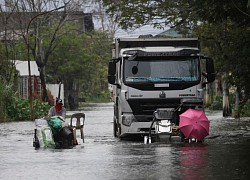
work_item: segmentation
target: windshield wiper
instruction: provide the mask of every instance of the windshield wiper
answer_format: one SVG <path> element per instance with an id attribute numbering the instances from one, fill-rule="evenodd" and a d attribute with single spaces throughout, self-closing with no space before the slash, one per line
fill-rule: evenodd
<path id="1" fill-rule="evenodd" d="M 174 77 L 158 77 L 158 79 L 163 80 L 182 80 L 180 81 L 184 80 L 182 78 Z"/>
<path id="2" fill-rule="evenodd" d="M 128 77 L 125 79 L 137 80 L 141 80 L 145 81 L 153 83 L 152 82 L 152 81 L 150 77 Z"/>
<path id="3" fill-rule="evenodd" d="M 169 80 L 173 81 L 177 81 L 188 82 L 186 80 L 180 77 L 155 77 L 151 79 L 154 81 L 169 81 Z"/>

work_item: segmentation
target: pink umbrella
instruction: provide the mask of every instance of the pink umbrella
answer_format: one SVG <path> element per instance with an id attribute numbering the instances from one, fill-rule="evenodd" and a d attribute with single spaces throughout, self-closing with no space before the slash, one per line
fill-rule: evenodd
<path id="1" fill-rule="evenodd" d="M 208 119 L 205 114 L 204 111 L 200 110 L 192 109 L 190 108 L 179 116 L 180 118 L 179 128 L 181 131 L 185 136 L 188 139 L 194 138 L 200 141 L 202 141 L 208 134 L 209 136 L 209 123 Z"/>

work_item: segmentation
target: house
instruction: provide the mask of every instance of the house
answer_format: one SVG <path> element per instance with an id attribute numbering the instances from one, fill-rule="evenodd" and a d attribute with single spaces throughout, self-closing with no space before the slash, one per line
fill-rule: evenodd
<path id="1" fill-rule="evenodd" d="M 18 72 L 19 86 L 18 84 L 19 93 L 19 97 L 23 98 L 24 99 L 28 99 L 29 97 L 29 76 L 28 65 L 28 61 L 12 60 L 13 64 L 15 64 L 15 67 Z M 32 93 L 35 98 L 41 99 L 42 95 L 42 90 L 40 78 L 40 74 L 38 70 L 38 67 L 35 61 L 30 61 L 31 79 L 31 81 Z M 46 84 L 47 91 L 48 91 L 54 102 L 58 96 L 59 89 L 59 85 L 57 84 Z M 60 99 L 62 99 L 64 103 L 64 86 L 65 85 L 61 84 L 60 93 L 61 94 Z"/>
<path id="2" fill-rule="evenodd" d="M 8 31 L 8 34 L 13 34 L 16 36 L 20 35 L 21 36 L 26 33 L 26 30 L 29 24 L 35 16 L 36 17 L 39 13 L 37 12 L 0 12 L 0 32 L 3 36 L 7 33 L 2 33 Z M 90 13 L 85 13 L 81 11 L 71 11 L 67 12 L 61 11 L 57 11 L 42 15 L 45 16 L 41 22 L 45 25 L 53 25 L 55 20 L 59 20 L 60 17 L 65 17 L 65 23 L 73 22 L 76 23 L 77 29 L 80 32 L 88 32 L 94 30 L 94 24 L 92 18 L 92 14 Z M 2 40 L 5 37 L 1 37 Z M 45 12 L 40 12 L 40 13 L 41 14 Z M 5 39 L 7 39 L 6 36 Z"/>
<path id="3" fill-rule="evenodd" d="M 77 28 L 77 32 L 81 33 L 84 32 L 89 32 L 94 30 L 94 25 L 91 13 L 85 13 L 81 11 L 71 11 L 69 12 L 59 11 L 49 13 L 39 12 L 0 12 L 0 41 L 7 44 L 14 42 L 26 36 L 27 34 L 27 29 L 30 24 L 29 23 L 40 14 L 44 13 L 41 22 L 43 25 L 50 26 L 54 25 L 54 22 L 59 20 L 61 17 L 65 17 L 65 23 L 75 22 Z M 65 99 L 65 106 L 69 106 L 71 110 L 79 107 L 79 86 L 78 81 L 73 79 L 69 82 L 65 82 L 65 91 L 61 92 L 61 99 Z M 20 97 L 24 98 L 28 98 L 29 93 L 28 93 L 29 79 L 27 71 L 28 71 L 28 65 L 26 60 L 21 62 L 17 61 L 17 68 L 20 73 L 20 86 L 19 91 Z M 33 95 L 40 97 L 42 92 L 41 88 L 42 88 L 38 70 L 36 62 L 31 61 L 31 65 L 34 70 L 31 74 L 32 78 L 32 89 Z M 56 89 L 59 85 L 55 85 L 55 87 L 51 87 L 51 89 Z M 57 93 L 53 93 L 54 90 L 50 90 L 53 96 Z M 32 27 L 29 32 L 32 36 Z M 45 86 L 50 87 L 50 84 Z"/>
<path id="4" fill-rule="evenodd" d="M 19 73 L 18 80 L 19 78 L 19 97 L 23 98 L 24 99 L 28 99 L 29 95 L 29 76 L 28 65 L 28 61 L 12 60 L 13 64 L 15 64 L 16 69 Z M 32 94 L 38 98 L 41 98 L 41 93 L 42 91 L 41 86 L 41 82 L 39 76 L 40 73 L 39 73 L 37 65 L 35 61 L 30 61 L 31 79 Z"/>

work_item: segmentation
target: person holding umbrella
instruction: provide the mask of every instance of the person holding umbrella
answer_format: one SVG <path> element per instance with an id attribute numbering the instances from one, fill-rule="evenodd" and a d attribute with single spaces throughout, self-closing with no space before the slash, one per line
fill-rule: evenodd
<path id="1" fill-rule="evenodd" d="M 209 130 L 210 122 L 206 116 L 204 111 L 202 110 L 189 108 L 189 109 L 185 111 L 185 112 L 179 115 L 180 119 L 179 127 L 180 131 L 184 134 L 185 138 L 189 140 L 190 142 L 193 138 L 194 139 L 198 142 L 202 142 L 203 141 L 205 137 L 209 135 Z"/>

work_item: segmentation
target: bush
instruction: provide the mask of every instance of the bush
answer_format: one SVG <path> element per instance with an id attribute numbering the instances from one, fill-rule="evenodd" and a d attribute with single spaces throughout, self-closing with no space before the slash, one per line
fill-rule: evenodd
<path id="1" fill-rule="evenodd" d="M 244 117 L 250 117 L 250 102 L 248 102 L 242 106 L 241 112 L 241 116 Z"/>
<path id="2" fill-rule="evenodd" d="M 31 117 L 30 107 L 29 100 L 24 99 L 20 99 L 16 98 L 12 104 L 8 107 L 8 115 L 12 121 L 23 121 L 32 120 Z M 38 100 L 34 100 L 33 103 L 33 117 L 34 119 L 43 117 L 47 115 L 49 110 L 50 106 L 49 104 Z"/>
<path id="3" fill-rule="evenodd" d="M 216 96 L 214 102 L 211 104 L 210 109 L 215 110 L 222 110 L 223 105 L 222 98 L 221 96 Z"/>
<path id="4" fill-rule="evenodd" d="M 34 117 L 36 118 L 40 118 L 48 115 L 48 112 L 51 106 L 50 107 L 49 103 L 40 101 L 39 100 L 35 100 L 34 103 Z"/>
<path id="5" fill-rule="evenodd" d="M 14 96 L 13 86 L 8 83 L 7 81 L 0 77 L 0 122 L 3 121 L 5 121 L 7 118 L 7 109 L 8 105 L 12 103 L 12 100 Z"/>
<path id="6" fill-rule="evenodd" d="M 9 120 L 12 121 L 20 121 L 31 120 L 31 115 L 29 101 L 25 99 L 21 99 L 17 98 L 17 97 L 13 90 L 13 86 L 4 80 L 0 78 L 0 122 Z M 33 118 L 39 118 L 47 115 L 50 105 L 47 103 L 35 99 L 33 102 L 33 107 L 34 111 Z"/>

